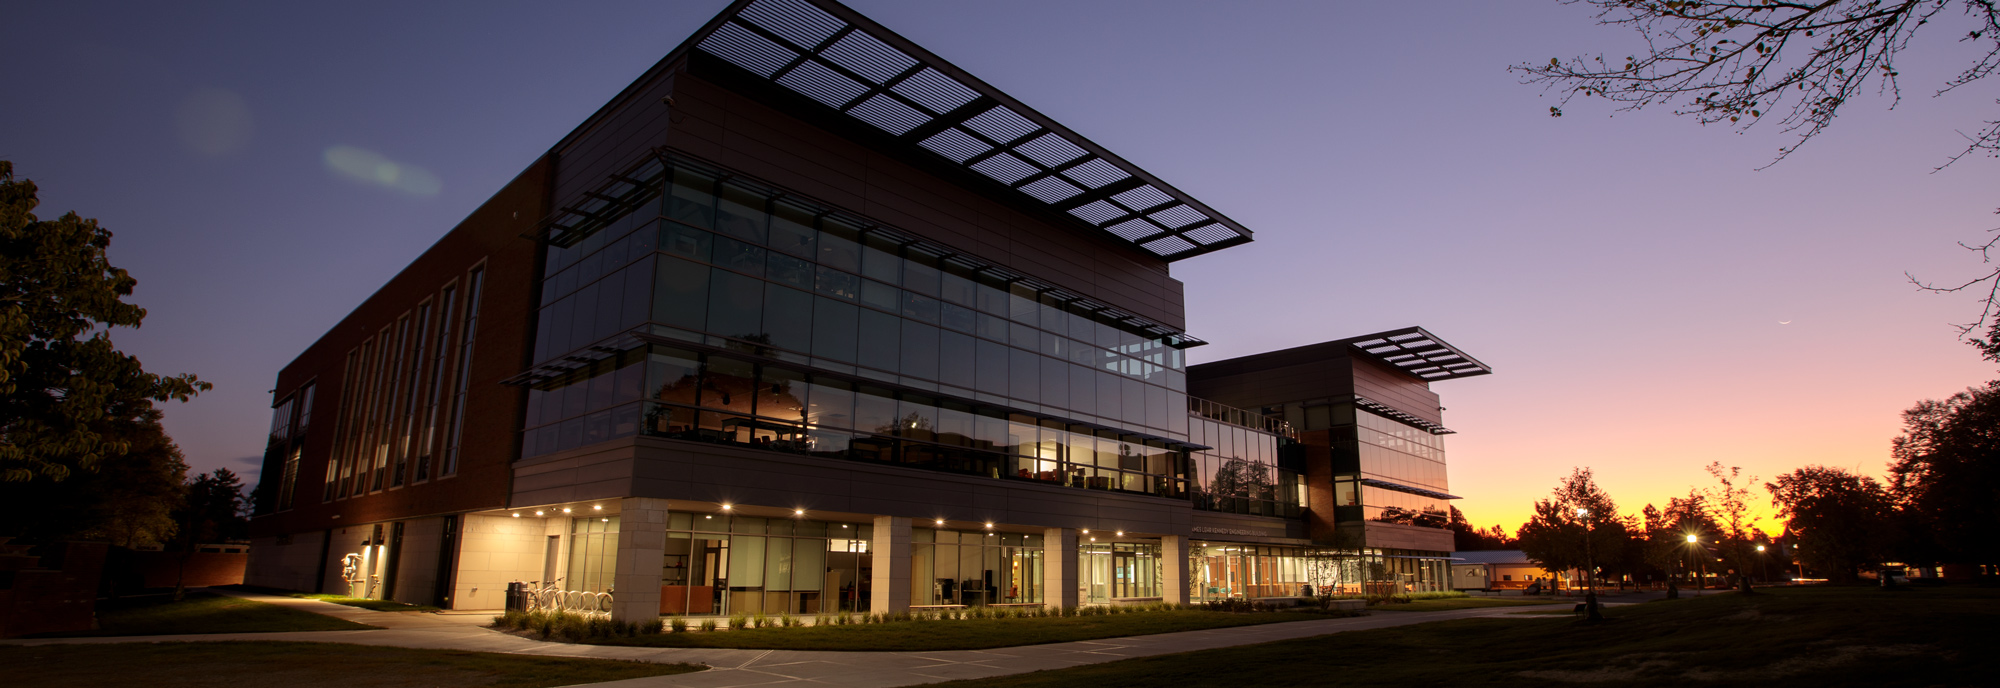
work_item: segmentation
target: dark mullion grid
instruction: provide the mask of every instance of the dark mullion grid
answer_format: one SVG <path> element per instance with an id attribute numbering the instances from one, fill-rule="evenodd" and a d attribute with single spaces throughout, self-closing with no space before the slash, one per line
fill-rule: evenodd
<path id="1" fill-rule="evenodd" d="M 914 145 L 962 122 L 999 104 L 997 100 L 985 95 L 981 95 L 947 113 L 940 114 L 929 122 L 914 128 L 898 137 L 907 143 Z"/>
<path id="2" fill-rule="evenodd" d="M 1220 223 L 1212 218 L 1177 229 L 1169 229 L 1147 216 L 1146 221 L 1162 228 L 1160 232 L 1133 240 L 1134 243 L 1142 244 L 1170 237 L 1179 237 L 1198 247 L 1204 247 L 1202 243 L 1185 236 L 1187 231 Z"/>
<path id="3" fill-rule="evenodd" d="M 777 70 L 768 78 L 774 82 L 807 61 L 813 59 L 821 50 L 856 30 L 855 26 L 848 24 L 820 43 L 810 48 L 802 47 L 788 39 L 739 17 L 732 17 L 731 22 L 780 45 L 799 52 L 798 56 L 784 66 Z"/>
<path id="4" fill-rule="evenodd" d="M 1125 178 L 1095 189 L 1086 189 L 1084 193 L 1049 205 L 1053 209 L 1064 212 L 1098 201 L 1107 200 L 1112 196 L 1134 189 L 1146 184 L 1144 179 L 1129 175 Z M 1078 165 L 1101 158 L 1093 154 L 1072 162 Z"/>
<path id="5" fill-rule="evenodd" d="M 969 158 L 961 164 L 968 168 L 977 163 L 996 156 L 1001 153 L 1012 151 L 1014 147 L 1050 131 L 1045 128 L 1038 128 L 1023 136 L 1004 142 L 998 142 L 967 126 L 960 126 L 959 130 L 994 147 L 993 148 Z M 1046 169 L 1039 162 L 1017 154 L 1016 157 L 1046 173 Z"/>
<path id="6" fill-rule="evenodd" d="M 928 66 L 920 62 L 878 85 L 871 86 L 862 94 L 849 103 L 838 109 L 844 114 L 877 95 L 885 95 L 918 112 L 928 114 L 931 109 L 890 90 L 924 69 Z M 830 60 L 821 57 L 821 62 L 850 76 L 859 76 L 850 73 L 845 68 Z M 869 79 L 859 79 L 859 83 L 870 83 Z"/>
<path id="7" fill-rule="evenodd" d="M 1011 186 L 1017 189 L 1049 177 L 1055 176 L 1062 172 L 1081 165 L 1095 158 L 1087 153 L 1070 161 L 1053 166 L 1045 167 L 1041 171 L 1024 178 Z M 1028 156 L 1017 156 L 1041 168 L 1041 163 Z"/>
<path id="8" fill-rule="evenodd" d="M 887 89 L 922 71 L 927 65 L 921 61 L 879 86 L 873 85 L 873 80 L 850 70 L 839 64 L 822 56 L 821 52 L 835 43 L 858 30 L 854 25 L 849 24 L 812 48 L 805 49 L 782 37 L 740 19 L 731 19 L 735 23 L 745 27 L 759 35 L 776 41 L 782 46 L 801 51 L 799 56 L 775 72 L 769 79 L 774 82 L 808 61 L 813 61 L 828 69 L 869 87 L 863 93 L 836 109 L 844 114 L 875 95 L 884 94 L 919 112 L 929 112 L 930 109 Z"/>

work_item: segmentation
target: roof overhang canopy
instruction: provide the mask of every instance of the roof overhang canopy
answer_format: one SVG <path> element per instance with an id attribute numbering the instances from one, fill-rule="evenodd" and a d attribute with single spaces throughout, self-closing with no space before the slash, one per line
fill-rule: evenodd
<path id="1" fill-rule="evenodd" d="M 1454 500 L 1463 498 L 1443 492 L 1393 482 L 1370 478 L 1364 478 L 1360 480 L 1362 484 L 1379 488 L 1443 500 Z"/>
<path id="2" fill-rule="evenodd" d="M 873 128 L 910 148 L 909 153 L 929 156 L 1004 186 L 1017 200 L 1053 211 L 1171 262 L 1251 241 L 1252 232 L 1198 201 L 858 13 L 830 0 L 756 0 L 736 3 L 693 40 L 696 49 Z"/>
<path id="3" fill-rule="evenodd" d="M 1493 373 L 1490 367 L 1448 344 L 1419 326 L 1362 336 L 1349 341 L 1351 346 L 1422 379 L 1432 381 L 1460 378 Z"/>

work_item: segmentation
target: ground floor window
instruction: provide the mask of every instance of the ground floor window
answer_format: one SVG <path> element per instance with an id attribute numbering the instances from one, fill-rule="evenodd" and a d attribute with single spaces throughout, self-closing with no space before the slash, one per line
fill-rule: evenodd
<path id="1" fill-rule="evenodd" d="M 1381 595 L 1449 590 L 1448 559 L 1441 553 L 1380 549 L 1344 550 L 1231 543 L 1204 543 L 1189 548 L 1189 597 L 1191 601 L 1325 595 Z"/>
<path id="2" fill-rule="evenodd" d="M 911 605 L 943 605 L 1040 604 L 1043 600 L 1043 536 L 1034 534 L 975 532 L 914 528 L 911 535 Z"/>
<path id="3" fill-rule="evenodd" d="M 1080 543 L 1078 550 L 1079 599 L 1086 604 L 1107 604 L 1123 599 L 1160 597 L 1160 560 L 1161 546 L 1156 542 L 1131 542 L 1097 543 Z"/>
<path id="4" fill-rule="evenodd" d="M 619 517 L 614 516 L 572 519 L 568 578 L 561 588 L 568 590 L 595 592 L 613 592 L 618 545 Z"/>
<path id="5" fill-rule="evenodd" d="M 867 549 L 872 527 L 862 524 L 708 514 L 672 513 L 669 518 L 661 582 L 661 615 L 812 614 L 868 611 L 873 563 Z"/>

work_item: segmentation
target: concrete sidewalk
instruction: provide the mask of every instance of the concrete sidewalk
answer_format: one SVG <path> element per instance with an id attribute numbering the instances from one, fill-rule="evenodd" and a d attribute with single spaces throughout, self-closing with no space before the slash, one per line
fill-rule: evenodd
<path id="1" fill-rule="evenodd" d="M 708 665 L 709 671 L 595 684 L 602 688 L 689 686 L 705 688 L 768 685 L 871 687 L 905 686 L 960 679 L 993 677 L 1142 657 L 1456 619 L 1486 617 L 1525 619 L 1533 616 L 1509 615 L 1518 607 L 1500 607 L 1434 612 L 1380 613 L 1359 617 L 1290 622 L 1086 641 L 978 650 L 925 652 L 861 652 L 627 647 L 572 644 L 532 640 L 484 628 L 492 614 L 449 614 L 373 611 L 314 600 L 217 590 L 221 593 L 286 606 L 381 628 L 374 630 L 33 639 L 0 641 L 12 645 L 87 644 L 150 642 L 282 641 L 345 643 L 362 645 Z"/>

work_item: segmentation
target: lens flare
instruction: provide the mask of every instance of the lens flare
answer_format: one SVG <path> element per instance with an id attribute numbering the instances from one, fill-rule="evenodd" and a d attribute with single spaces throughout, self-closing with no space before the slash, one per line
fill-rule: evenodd
<path id="1" fill-rule="evenodd" d="M 394 161 L 378 153 L 347 145 L 335 145 L 325 149 L 323 156 L 326 167 L 337 175 L 360 183 L 388 188 L 416 196 L 433 196 L 440 192 L 441 184 L 438 178 L 428 171 L 416 166 Z"/>

